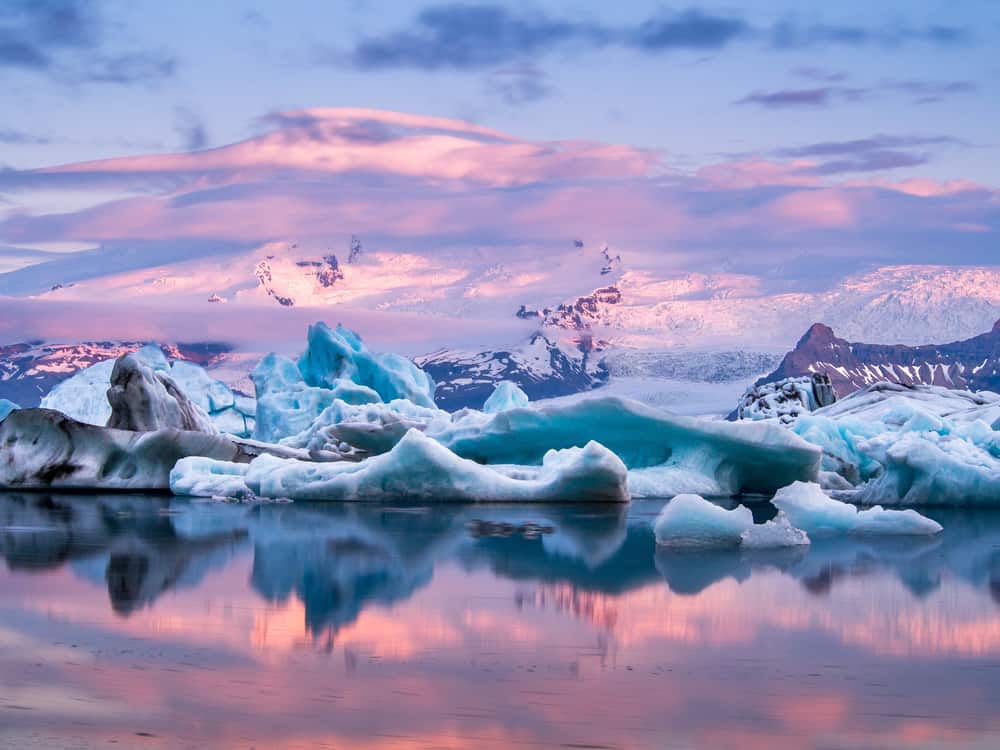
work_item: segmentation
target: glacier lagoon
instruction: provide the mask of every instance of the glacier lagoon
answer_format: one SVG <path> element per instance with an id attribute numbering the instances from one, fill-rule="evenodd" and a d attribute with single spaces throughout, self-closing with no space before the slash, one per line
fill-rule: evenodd
<path id="1" fill-rule="evenodd" d="M 931 536 L 816 536 L 810 544 L 781 549 L 671 548 L 656 544 L 653 527 L 664 501 L 640 500 L 622 504 L 216 503 L 163 496 L 0 494 L 0 747 L 298 748 L 561 747 L 643 748 L 992 747 L 1000 743 L 995 697 L 1000 685 L 1000 512 L 988 509 L 924 508 L 945 530 Z M 757 525 L 774 517 L 777 509 L 767 503 L 750 503 Z"/>

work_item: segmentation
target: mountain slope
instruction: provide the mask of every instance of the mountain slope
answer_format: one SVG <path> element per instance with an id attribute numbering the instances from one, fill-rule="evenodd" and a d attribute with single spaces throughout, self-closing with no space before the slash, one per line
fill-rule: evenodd
<path id="1" fill-rule="evenodd" d="M 972 390 L 1000 391 L 1000 319 L 989 332 L 967 339 L 950 343 L 915 346 L 853 343 L 836 336 L 829 326 L 818 323 L 810 327 L 792 351 L 788 352 L 776 370 L 758 381 L 758 385 L 790 378 L 820 373 L 829 376 L 837 395 L 841 397 L 879 381 L 885 381 L 907 385 L 920 384 Z"/>

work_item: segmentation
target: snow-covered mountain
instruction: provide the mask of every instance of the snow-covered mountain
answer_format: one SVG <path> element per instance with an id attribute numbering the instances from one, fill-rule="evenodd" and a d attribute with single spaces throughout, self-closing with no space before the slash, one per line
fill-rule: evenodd
<path id="1" fill-rule="evenodd" d="M 0 346 L 0 396 L 25 407 L 37 406 L 41 398 L 53 387 L 77 372 L 98 362 L 119 357 L 123 354 L 136 351 L 143 346 L 144 342 L 118 342 L 105 341 L 74 344 L 49 344 L 42 342 L 29 342 Z M 186 360 L 207 368 L 220 367 L 226 359 L 229 346 L 219 343 L 180 343 L 163 345 L 162 349 L 170 360 Z"/>
<path id="2" fill-rule="evenodd" d="M 907 385 L 920 384 L 962 389 L 1000 391 L 1000 319 L 990 331 L 971 338 L 950 343 L 915 346 L 874 344 L 851 342 L 837 336 L 829 326 L 818 323 L 811 326 L 793 349 L 786 354 L 778 368 L 760 380 L 759 384 L 819 373 L 828 375 L 837 395 L 841 397 L 879 381 L 885 381 Z"/>
<path id="3" fill-rule="evenodd" d="M 441 350 L 415 358 L 415 362 L 432 376 L 436 383 L 435 400 L 439 407 L 451 410 L 467 407 L 480 408 L 500 381 L 508 380 L 516 383 L 533 399 L 565 395 L 593 389 L 607 381 L 608 373 L 599 348 L 582 348 L 579 344 L 546 337 L 541 333 L 534 333 L 523 346 L 502 350 L 471 351 Z"/>

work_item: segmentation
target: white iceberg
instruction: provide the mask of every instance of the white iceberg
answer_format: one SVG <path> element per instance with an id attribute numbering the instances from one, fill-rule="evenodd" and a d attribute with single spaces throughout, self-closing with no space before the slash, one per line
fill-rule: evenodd
<path id="1" fill-rule="evenodd" d="M 796 482 L 776 492 L 772 503 L 786 515 L 790 523 L 813 536 L 847 534 L 923 535 L 939 533 L 942 529 L 941 525 L 911 509 L 905 510 L 886 510 L 879 506 L 861 510 L 851 504 L 836 500 L 825 494 L 817 483 Z"/>
<path id="2" fill-rule="evenodd" d="M 511 381 L 505 380 L 498 382 L 493 392 L 485 402 L 482 411 L 489 414 L 501 412 L 514 408 L 526 407 L 529 403 L 529 397 L 521 388 Z"/>
<path id="3" fill-rule="evenodd" d="M 673 498 L 667 503 L 654 522 L 654 533 L 658 544 L 677 546 L 739 546 L 743 534 L 754 525 L 752 513 L 749 509 L 741 505 L 729 510 L 714 504 L 695 494 L 681 494 Z"/>
<path id="4" fill-rule="evenodd" d="M 792 525 L 788 517 L 783 511 L 779 511 L 778 515 L 773 519 L 761 524 L 756 524 L 743 531 L 740 537 L 741 547 L 745 549 L 770 549 L 792 547 L 810 544 L 809 536 L 805 531 Z"/>
<path id="5" fill-rule="evenodd" d="M 930 386 L 908 386 L 880 383 L 849 396 L 831 406 L 799 418 L 792 428 L 795 433 L 823 449 L 824 486 L 861 504 L 950 504 L 955 505 L 996 504 L 1000 499 L 1000 433 L 993 426 L 994 415 L 1000 408 L 1000 398 L 991 393 L 973 393 Z M 847 490 L 831 474 L 838 475 L 855 489 Z"/>
<path id="6" fill-rule="evenodd" d="M 300 500 L 390 500 L 410 498 L 469 501 L 581 501 L 628 502 L 627 471 L 620 459 L 601 445 L 592 442 L 582 447 L 545 453 L 541 466 L 484 466 L 457 456 L 443 446 L 416 430 L 409 430 L 390 452 L 355 463 L 345 461 L 326 463 L 285 460 L 263 455 L 253 460 L 243 476 L 243 485 L 256 496 Z M 177 493 L 219 494 L 222 489 L 242 491 L 230 477 L 238 477 L 242 469 L 199 460 L 181 460 L 171 474 L 171 489 Z"/>

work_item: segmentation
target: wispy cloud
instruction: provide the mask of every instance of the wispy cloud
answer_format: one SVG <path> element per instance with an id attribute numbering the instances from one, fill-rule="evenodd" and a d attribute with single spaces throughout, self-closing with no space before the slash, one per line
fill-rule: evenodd
<path id="1" fill-rule="evenodd" d="M 802 167 L 798 170 L 803 174 L 830 175 L 879 171 L 923 165 L 932 160 L 932 153 L 925 149 L 932 147 L 954 147 L 967 145 L 963 140 L 950 136 L 906 136 L 878 134 L 867 138 L 841 141 L 829 141 L 779 149 L 774 152 L 777 157 L 799 159 L 814 159 L 818 157 L 825 160 Z"/>
<path id="2" fill-rule="evenodd" d="M 968 80 L 945 81 L 933 81 L 912 79 L 904 80 L 893 80 L 889 79 L 870 86 L 855 86 L 831 85 L 809 88 L 792 88 L 753 92 L 733 103 L 755 105 L 770 109 L 791 108 L 826 108 L 838 103 L 856 102 L 881 94 L 901 94 L 907 97 L 915 104 L 927 104 L 941 101 L 950 96 L 969 93 L 978 90 L 977 85 Z M 848 78 L 847 74 L 827 72 L 817 69 L 797 69 L 796 75 L 824 82 L 844 81 Z"/>
<path id="3" fill-rule="evenodd" d="M 347 52 L 322 50 L 317 60 L 349 65 L 361 70 L 414 69 L 427 71 L 444 70 L 480 70 L 532 60 L 553 51 L 582 51 L 614 46 L 653 55 L 678 50 L 713 51 L 740 41 L 756 40 L 771 49 L 780 50 L 838 46 L 878 46 L 892 48 L 916 42 L 951 47 L 969 42 L 973 36 L 964 28 L 941 25 L 914 27 L 899 24 L 877 27 L 820 23 L 802 23 L 791 17 L 773 25 L 755 25 L 752 20 L 732 13 L 716 13 L 694 8 L 676 12 L 664 11 L 629 25 L 612 25 L 591 20 L 513 9 L 505 5 L 485 3 L 450 3 L 427 6 L 417 14 L 408 27 L 362 38 Z"/>
<path id="4" fill-rule="evenodd" d="M 799 108 L 825 108 L 837 101 L 856 101 L 864 97 L 868 92 L 864 89 L 835 86 L 825 86 L 805 89 L 783 89 L 768 91 L 755 91 L 740 99 L 734 103 L 744 105 L 754 105 L 770 109 Z"/>

